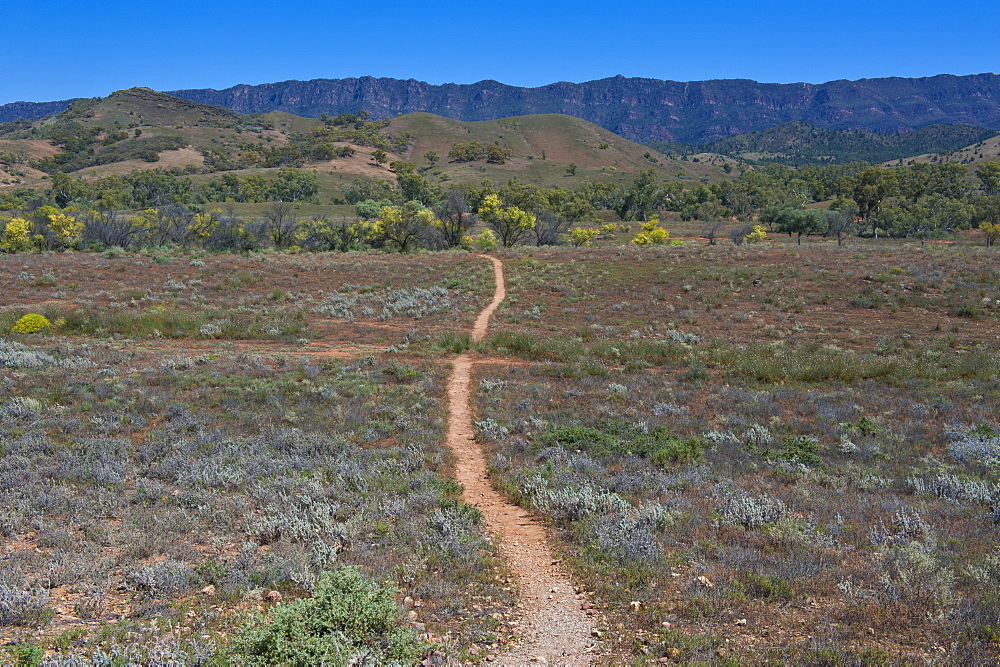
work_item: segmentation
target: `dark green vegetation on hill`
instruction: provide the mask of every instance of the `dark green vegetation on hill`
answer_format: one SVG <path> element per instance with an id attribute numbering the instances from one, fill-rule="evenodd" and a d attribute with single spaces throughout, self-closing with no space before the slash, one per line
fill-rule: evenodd
<path id="1" fill-rule="evenodd" d="M 799 121 L 791 121 L 768 129 L 715 141 L 700 147 L 704 151 L 717 153 L 760 163 L 778 163 L 790 165 L 860 162 L 879 163 L 926 153 L 949 153 L 998 135 L 997 131 L 965 124 L 943 125 L 937 124 L 906 132 L 879 132 L 864 130 L 827 130 Z M 658 146 L 654 142 L 653 146 L 669 153 L 669 145 Z"/>

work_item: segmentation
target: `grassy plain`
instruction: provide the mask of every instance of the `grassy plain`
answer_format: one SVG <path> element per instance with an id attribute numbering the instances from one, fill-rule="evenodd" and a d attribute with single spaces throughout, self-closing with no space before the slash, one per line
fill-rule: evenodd
<path id="1" fill-rule="evenodd" d="M 509 294 L 478 351 L 473 408 L 499 487 L 549 521 L 563 557 L 609 619 L 603 631 L 607 662 L 652 660 L 869 664 L 990 661 L 1000 655 L 1000 552 L 996 551 L 1000 446 L 1000 276 L 995 253 L 973 245 L 891 245 L 879 242 L 704 246 L 691 240 L 682 248 L 520 248 L 503 253 Z M 469 345 L 465 332 L 494 289 L 488 262 L 464 253 L 214 256 L 64 253 L 0 256 L 0 331 L 31 311 L 61 322 L 51 332 L 0 336 L 0 590 L 4 641 L 58 655 L 185 661 L 220 656 L 229 636 L 272 589 L 288 600 L 308 594 L 319 571 L 348 563 L 400 588 L 420 632 L 450 656 L 479 661 L 517 632 L 514 595 L 473 510 L 459 503 L 443 438 L 448 361 Z"/>

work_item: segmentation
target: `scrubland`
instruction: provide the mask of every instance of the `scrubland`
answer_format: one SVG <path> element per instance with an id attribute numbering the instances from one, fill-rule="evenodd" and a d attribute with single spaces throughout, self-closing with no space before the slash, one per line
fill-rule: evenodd
<path id="1" fill-rule="evenodd" d="M 561 556 L 599 609 L 605 661 L 764 662 L 803 664 L 992 663 L 1000 656 L 1000 553 L 997 549 L 1000 448 L 1000 268 L 989 249 L 960 245 L 919 247 L 859 242 L 840 248 L 829 242 L 801 246 L 556 249 L 520 248 L 503 252 L 509 294 L 476 352 L 473 410 L 497 487 L 548 521 Z M 394 586 L 402 623 L 427 659 L 480 661 L 517 635 L 516 594 L 475 509 L 462 505 L 443 441 L 449 359 L 470 347 L 468 327 L 493 290 L 490 264 L 468 253 L 193 256 L 117 253 L 0 256 L 0 332 L 0 630 L 12 659 L 83 663 L 253 661 L 231 647 L 242 626 L 316 590 L 322 573 L 355 564 L 369 581 Z M 34 334 L 6 334 L 24 313 L 43 313 L 54 326 Z"/>

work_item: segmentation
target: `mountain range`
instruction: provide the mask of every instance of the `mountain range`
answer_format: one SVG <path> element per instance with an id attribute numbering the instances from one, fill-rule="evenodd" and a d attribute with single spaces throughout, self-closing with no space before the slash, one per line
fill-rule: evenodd
<path id="1" fill-rule="evenodd" d="M 582 118 L 635 142 L 672 141 L 701 145 L 739 134 L 761 131 L 791 121 L 801 121 L 822 129 L 906 132 L 934 124 L 964 123 L 1000 130 L 1000 75 L 986 73 L 965 76 L 943 75 L 918 78 L 895 77 L 810 83 L 776 84 L 737 79 L 685 82 L 620 76 L 582 83 L 561 82 L 534 88 L 515 87 L 489 80 L 471 84 L 435 85 L 419 81 L 369 77 L 299 81 L 234 86 L 223 90 L 199 89 L 169 91 L 172 95 L 245 113 L 263 113 L 278 110 L 311 117 L 366 111 L 380 119 L 413 112 L 427 112 L 463 121 L 490 120 L 530 114 L 563 114 Z M 69 101 L 40 103 L 18 102 L 0 106 L 0 122 L 38 117 L 60 111 Z"/>

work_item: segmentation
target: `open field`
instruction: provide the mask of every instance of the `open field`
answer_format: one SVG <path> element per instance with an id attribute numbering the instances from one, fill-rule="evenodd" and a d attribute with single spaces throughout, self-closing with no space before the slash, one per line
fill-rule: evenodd
<path id="1" fill-rule="evenodd" d="M 353 563 L 377 581 L 392 581 L 413 615 L 405 620 L 451 660 L 481 661 L 518 635 L 517 591 L 476 510 L 463 503 L 445 442 L 448 374 L 456 355 L 472 349 L 471 411 L 498 489 L 547 522 L 563 565 L 592 602 L 605 662 L 677 661 L 854 664 L 994 662 L 1000 654 L 1000 554 L 996 551 L 1000 441 L 1000 275 L 994 251 L 973 245 L 905 245 L 861 241 L 749 246 L 522 248 L 502 252 L 508 292 L 483 342 L 474 345 L 467 332 L 494 292 L 492 269 L 483 259 L 466 253 L 205 255 L 53 253 L 0 256 L 0 332 L 31 311 L 58 323 L 51 331 L 0 336 L 0 634 L 12 652 L 156 662 L 226 659 L 225 646 L 250 611 L 310 594 L 321 571 Z"/>

